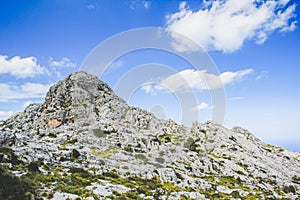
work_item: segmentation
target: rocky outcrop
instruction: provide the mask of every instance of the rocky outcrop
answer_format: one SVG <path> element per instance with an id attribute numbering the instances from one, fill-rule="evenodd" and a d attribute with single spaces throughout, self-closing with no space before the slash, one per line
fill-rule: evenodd
<path id="1" fill-rule="evenodd" d="M 101 199 L 105 197 L 109 199 L 226 199 L 234 198 L 241 199 L 279 199 L 284 198 L 297 199 L 300 194 L 300 161 L 300 157 L 298 153 L 289 152 L 282 148 L 266 144 L 258 139 L 246 129 L 235 127 L 230 130 L 212 122 L 200 123 L 196 122 L 189 128 L 177 124 L 173 121 L 156 119 L 152 113 L 135 107 L 128 106 L 125 101 L 118 97 L 108 86 L 96 77 L 83 72 L 76 72 L 51 87 L 45 98 L 45 102 L 41 104 L 31 104 L 25 110 L 0 123 L 0 152 L 1 164 L 6 166 L 10 172 L 26 180 L 31 179 L 37 187 L 36 192 L 31 194 L 37 198 L 52 199 L 73 199 L 77 198 L 88 199 Z"/>

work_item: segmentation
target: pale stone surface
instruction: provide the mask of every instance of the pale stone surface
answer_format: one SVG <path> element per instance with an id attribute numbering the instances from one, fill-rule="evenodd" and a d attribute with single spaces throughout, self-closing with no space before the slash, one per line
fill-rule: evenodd
<path id="1" fill-rule="evenodd" d="M 74 200 L 79 197 L 78 195 L 70 194 L 69 193 L 55 192 L 53 196 L 52 200 L 60 200 L 70 198 L 68 199 Z"/>
<path id="2" fill-rule="evenodd" d="M 200 191 L 207 190 L 213 190 L 229 195 L 233 190 L 228 187 L 236 187 L 241 196 L 246 196 L 250 193 L 237 185 L 230 186 L 221 177 L 230 177 L 241 185 L 254 191 L 268 190 L 271 197 L 281 198 L 285 197 L 294 199 L 299 193 L 299 183 L 293 181 L 293 177 L 300 175 L 300 154 L 287 151 L 280 147 L 268 145 L 257 138 L 247 130 L 236 126 L 230 130 L 212 122 L 201 123 L 195 122 L 191 128 L 180 125 L 171 120 L 164 120 L 156 119 L 153 114 L 139 108 L 130 107 L 105 84 L 96 77 L 83 72 L 78 72 L 72 74 L 50 88 L 44 103 L 29 105 L 25 110 L 0 123 L 0 146 L 10 146 L 19 159 L 26 163 L 34 161 L 40 161 L 52 166 L 61 166 L 67 169 L 71 167 L 78 167 L 86 169 L 93 168 L 100 174 L 107 171 L 116 170 L 120 176 L 136 176 L 149 179 L 157 177 L 164 183 L 170 182 L 182 188 L 192 188 L 195 192 L 183 191 L 172 193 L 169 199 L 179 199 L 181 195 L 194 199 L 201 199 L 206 197 Z M 124 186 L 109 184 L 100 185 L 94 182 L 88 189 L 100 196 L 110 196 L 115 189 L 118 193 L 123 193 L 129 190 Z M 296 193 L 277 193 L 277 190 L 290 185 L 295 188 Z M 80 155 L 77 160 L 71 159 L 73 149 L 77 150 Z M 63 193 L 56 192 L 54 198 L 59 199 Z"/>

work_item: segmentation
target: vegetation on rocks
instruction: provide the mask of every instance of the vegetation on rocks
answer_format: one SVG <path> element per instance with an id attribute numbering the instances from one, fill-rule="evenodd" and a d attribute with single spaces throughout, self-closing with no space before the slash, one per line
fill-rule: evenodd
<path id="1" fill-rule="evenodd" d="M 96 77 L 83 72 L 76 72 L 51 87 L 46 97 L 45 102 L 28 106 L 25 111 L 17 114 L 0 124 L 0 199 L 69 199 L 168 199 L 172 200 L 209 199 L 295 199 L 300 196 L 300 154 L 288 151 L 276 146 L 267 145 L 243 128 L 235 127 L 231 130 L 213 122 L 193 123 L 192 127 L 187 127 L 177 124 L 173 121 L 157 119 L 154 115 L 145 110 L 129 106 L 120 98 L 104 83 Z"/>
<path id="2" fill-rule="evenodd" d="M 0 166 L 0 199 L 13 200 L 22 199 L 26 200 L 30 200 L 36 198 L 35 186 L 33 182 L 29 179 L 25 177 L 17 177 L 10 173 L 4 166 Z"/>

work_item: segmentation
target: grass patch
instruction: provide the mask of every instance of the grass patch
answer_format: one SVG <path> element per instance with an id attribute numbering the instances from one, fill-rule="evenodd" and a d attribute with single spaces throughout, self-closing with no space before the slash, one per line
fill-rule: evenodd
<path id="1" fill-rule="evenodd" d="M 242 168 L 246 171 L 247 171 L 248 167 L 249 166 L 240 162 L 237 162 L 239 163 L 235 163 Z"/>
<path id="2" fill-rule="evenodd" d="M 102 151 L 96 151 L 98 150 L 94 147 L 91 148 L 92 154 L 99 157 L 104 158 L 108 158 L 112 155 L 118 152 L 118 148 L 116 147 L 110 146 L 109 149 Z"/>
<path id="3" fill-rule="evenodd" d="M 172 142 L 173 138 L 173 134 L 165 134 L 161 135 L 158 135 L 157 137 L 158 141 L 163 142 L 161 143 L 165 143 Z"/>
<path id="4" fill-rule="evenodd" d="M 96 199 L 98 199 L 96 195 L 95 195 L 90 191 L 85 188 L 93 182 L 97 182 L 98 180 L 97 176 L 91 174 L 83 169 L 74 167 L 70 168 L 68 172 L 63 171 L 63 169 L 57 166 L 51 173 L 45 174 L 28 173 L 22 177 L 32 180 L 35 186 L 41 189 L 46 188 L 53 187 L 53 191 L 59 191 L 78 195 L 83 198 L 88 197 L 93 197 Z M 51 193 L 46 193 L 42 195 L 48 196 L 54 195 Z"/>
<path id="5" fill-rule="evenodd" d="M 115 199 L 141 199 L 140 193 L 146 196 L 150 196 L 156 198 L 154 199 L 159 199 L 160 196 L 164 195 L 169 196 L 172 192 L 187 191 L 187 189 L 177 186 L 172 183 L 168 182 L 169 183 L 162 183 L 159 178 L 151 178 L 151 179 L 136 177 L 135 176 L 121 177 L 114 169 L 110 172 L 103 173 L 103 174 L 100 178 L 105 180 L 109 180 L 111 184 L 118 184 L 123 185 L 131 189 L 125 193 L 110 197 L 110 198 Z"/>
<path id="6" fill-rule="evenodd" d="M 222 155 L 218 155 L 211 153 L 209 154 L 215 158 L 220 158 L 230 160 L 234 157 L 231 156 L 228 156 L 224 154 Z"/>

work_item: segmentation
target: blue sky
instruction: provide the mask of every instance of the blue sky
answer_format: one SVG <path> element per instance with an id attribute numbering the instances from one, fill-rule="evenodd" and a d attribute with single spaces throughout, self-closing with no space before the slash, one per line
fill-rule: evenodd
<path id="1" fill-rule="evenodd" d="M 147 1 L 137 0 L 113 1 L 72 0 L 26 1 L 0 0 L 0 118 L 4 119 L 12 114 L 23 110 L 25 106 L 32 102 L 42 102 L 48 87 L 70 73 L 78 70 L 86 57 L 97 45 L 114 35 L 134 28 L 159 27 L 184 34 L 206 50 L 220 72 L 226 94 L 226 112 L 224 125 L 229 128 L 235 125 L 244 126 L 261 139 L 272 144 L 280 145 L 294 151 L 300 151 L 300 136 L 298 127 L 300 120 L 297 113 L 300 111 L 299 62 L 300 33 L 298 25 L 300 12 L 296 1 L 283 0 L 277 1 L 263 1 L 255 4 L 253 0 L 238 1 L 234 0 L 212 2 L 208 1 Z M 210 119 L 213 107 L 209 91 L 201 86 L 202 82 L 195 78 L 198 73 L 204 77 L 209 74 L 195 70 L 189 64 L 170 53 L 152 50 L 144 50 L 125 55 L 113 63 L 107 72 L 101 78 L 113 88 L 117 87 L 118 81 L 131 70 L 138 66 L 151 63 L 158 63 L 170 67 L 174 72 L 160 78 L 159 83 L 168 85 L 178 92 L 184 85 L 175 85 L 178 75 L 182 75 L 187 81 L 197 98 L 198 106 L 195 108 L 199 114 L 198 120 L 203 121 Z M 181 110 L 178 101 L 174 95 L 154 86 L 148 88 L 141 85 L 138 89 L 133 91 L 129 103 L 156 112 L 160 117 L 172 118 L 180 123 Z M 171 35 L 175 41 L 184 42 L 175 35 Z M 180 51 L 190 51 L 189 46 L 184 46 Z"/>

